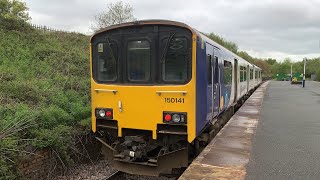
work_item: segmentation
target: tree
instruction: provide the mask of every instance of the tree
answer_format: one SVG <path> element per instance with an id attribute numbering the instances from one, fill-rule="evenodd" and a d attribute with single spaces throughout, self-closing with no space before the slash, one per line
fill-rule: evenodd
<path id="1" fill-rule="evenodd" d="M 102 28 L 116 24 L 118 24 L 126 22 L 135 21 L 136 19 L 133 15 L 133 9 L 131 5 L 129 4 L 123 4 L 124 3 L 121 1 L 116 2 L 107 4 L 107 11 L 99 14 L 95 16 L 95 20 L 96 22 L 94 26 L 90 28 L 94 31 L 96 31 Z"/>
<path id="2" fill-rule="evenodd" d="M 28 7 L 27 9 L 26 3 L 22 2 L 19 0 L 0 0 L 0 28 L 2 28 L 8 30 L 16 30 L 25 25 L 27 21 L 31 19 L 29 16 L 28 11 Z"/>
<path id="3" fill-rule="evenodd" d="M 262 69 L 263 76 L 270 77 L 271 77 L 272 73 L 271 75 L 271 65 L 266 62 L 265 60 L 257 59 L 255 61 L 255 65 L 256 65 Z"/>
<path id="4" fill-rule="evenodd" d="M 269 58 L 265 61 L 269 64 L 272 65 L 276 63 L 277 62 L 276 59 Z"/>
<path id="5" fill-rule="evenodd" d="M 213 33 L 208 33 L 210 34 L 206 34 L 209 38 L 221 45 L 227 49 L 233 52 L 233 53 L 237 53 L 238 52 L 238 48 L 237 44 L 233 43 L 235 42 L 228 41 L 221 37 Z"/>
<path id="6" fill-rule="evenodd" d="M 291 66 L 292 62 L 290 58 L 286 58 L 283 62 L 279 63 L 276 63 L 272 65 L 272 71 L 273 75 L 278 74 L 290 74 L 291 70 Z"/>
<path id="7" fill-rule="evenodd" d="M 237 55 L 246 60 L 250 62 L 250 63 L 254 63 L 254 60 L 248 53 L 244 51 L 241 51 L 237 53 Z"/>

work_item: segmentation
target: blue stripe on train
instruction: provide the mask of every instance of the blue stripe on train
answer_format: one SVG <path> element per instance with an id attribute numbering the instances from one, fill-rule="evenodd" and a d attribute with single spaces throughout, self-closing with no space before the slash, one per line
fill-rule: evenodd
<path id="1" fill-rule="evenodd" d="M 207 123 L 206 117 L 207 115 L 207 73 L 203 71 L 207 71 L 206 64 L 206 53 L 205 48 L 201 49 L 201 40 L 198 36 L 197 40 L 196 51 L 196 135 L 198 136 Z"/>
<path id="2" fill-rule="evenodd" d="M 220 107 L 220 103 L 218 100 L 214 105 L 214 107 L 212 107 L 212 87 L 208 87 L 207 66 L 207 59 L 205 42 L 203 46 L 200 38 L 197 39 L 196 56 L 196 112 L 196 135 L 198 136 L 201 132 L 212 116 L 211 112 L 212 112 L 211 108 L 215 109 L 215 115 Z M 220 96 L 223 97 L 223 105 L 221 111 L 225 110 L 228 105 L 230 101 L 231 91 L 231 85 L 225 85 L 224 80 L 223 71 L 224 67 L 222 57 L 219 57 L 220 84 L 221 92 Z M 203 49 L 200 47 L 205 47 Z"/>

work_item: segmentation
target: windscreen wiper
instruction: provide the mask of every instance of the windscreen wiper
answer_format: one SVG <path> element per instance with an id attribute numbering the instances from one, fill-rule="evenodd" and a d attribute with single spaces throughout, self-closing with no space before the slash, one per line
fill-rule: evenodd
<path id="1" fill-rule="evenodd" d="M 109 39 L 108 37 L 106 40 L 107 41 L 107 45 L 111 55 L 112 60 L 115 62 L 116 62 L 116 60 L 114 56 L 114 53 L 113 53 Z"/>
<path id="2" fill-rule="evenodd" d="M 176 34 L 171 32 L 170 34 L 167 42 L 163 53 L 161 58 L 160 62 L 163 63 L 165 62 L 165 58 L 170 44 L 172 39 L 173 39 L 174 35 Z"/>

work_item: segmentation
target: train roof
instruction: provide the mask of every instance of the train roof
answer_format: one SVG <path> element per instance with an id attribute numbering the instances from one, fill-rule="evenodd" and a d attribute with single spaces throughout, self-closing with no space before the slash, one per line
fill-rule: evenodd
<path id="1" fill-rule="evenodd" d="M 194 28 L 186 24 L 181 22 L 168 20 L 158 19 L 150 19 L 148 20 L 142 20 L 130 22 L 123 23 L 109 26 L 105 28 L 103 28 L 97 31 L 92 35 L 91 39 L 96 35 L 106 31 L 122 27 L 133 26 L 146 25 L 150 24 L 150 25 L 154 24 L 158 24 L 169 25 L 177 26 L 189 29 L 191 32 L 195 33 L 199 36 L 205 41 L 213 45 L 217 48 L 231 53 L 234 57 L 240 61 L 244 61 L 260 70 L 262 69 L 237 55 L 232 52 L 221 45 L 217 43 L 209 38 L 203 33 L 202 33 Z"/>
<path id="2" fill-rule="evenodd" d="M 159 19 L 151 19 L 147 20 L 142 20 L 129 22 L 113 25 L 109 26 L 105 28 L 103 28 L 95 32 L 93 35 L 94 36 L 102 32 L 104 32 L 113 29 L 122 27 L 133 26 L 146 25 L 150 24 L 150 25 L 154 24 L 171 25 L 182 27 L 186 28 L 193 32 L 195 32 L 194 28 L 193 28 L 188 25 L 184 23 L 175 21 Z"/>
<path id="3" fill-rule="evenodd" d="M 251 63 L 248 61 L 242 58 L 236 54 L 229 50 L 224 47 L 211 39 L 205 35 L 206 34 L 200 32 L 196 30 L 195 29 L 200 36 L 203 40 L 211 44 L 217 48 L 221 50 L 227 51 L 232 54 L 233 57 L 241 62 L 242 61 L 246 62 L 247 64 L 251 65 L 260 70 L 261 70 L 261 68 L 252 63 Z"/>

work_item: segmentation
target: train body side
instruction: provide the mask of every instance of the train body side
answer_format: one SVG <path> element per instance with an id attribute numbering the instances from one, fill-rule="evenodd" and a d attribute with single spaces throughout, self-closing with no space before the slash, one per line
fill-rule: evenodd
<path id="1" fill-rule="evenodd" d="M 261 69 L 229 51 L 205 36 L 199 33 L 198 35 L 196 49 L 196 130 L 197 136 L 200 135 L 210 120 L 218 116 L 244 96 L 246 95 L 261 83 Z M 209 78 L 208 73 L 210 73 L 208 69 L 209 64 L 207 61 L 210 54 L 213 56 L 214 65 L 213 69 L 215 70 L 212 77 L 213 79 L 212 84 L 209 84 Z M 230 75 L 230 69 L 227 68 L 232 66 L 231 71 Z M 227 81 L 229 77 L 231 80 Z"/>

